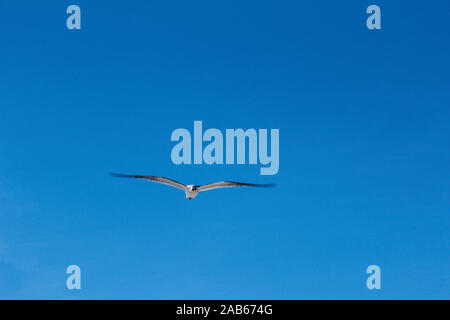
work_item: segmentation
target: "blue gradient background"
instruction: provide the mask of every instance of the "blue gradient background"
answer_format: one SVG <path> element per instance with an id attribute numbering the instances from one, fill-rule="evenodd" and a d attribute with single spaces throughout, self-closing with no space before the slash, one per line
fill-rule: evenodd
<path id="1" fill-rule="evenodd" d="M 117 1 L 1 1 L 0 11 L 0 299 L 88 299 L 119 298 L 132 299 L 385 299 L 450 298 L 450 199 L 450 120 L 449 1 Z M 280 172 L 274 176 L 259 176 L 259 165 L 213 166 L 176 166 L 170 160 L 172 130 L 182 127 L 193 131 L 193 120 L 201 120 L 206 128 L 280 128 Z M 187 183 L 201 184 L 222 179 L 278 184 L 275 189 L 233 189 L 207 192 L 188 202 L 181 191 L 143 181 L 111 178 L 109 171 L 168 176 Z M 366 7 L 377 3 L 382 9 L 382 30 L 372 32 L 365 27 Z M 65 286 L 67 265 L 78 264 L 82 271 L 82 291 L 69 291 Z M 82 9 L 82 31 L 69 31 L 66 27 L 66 7 L 77 3 Z M 373 263 L 382 269 L 382 290 L 366 289 L 366 268 Z"/>

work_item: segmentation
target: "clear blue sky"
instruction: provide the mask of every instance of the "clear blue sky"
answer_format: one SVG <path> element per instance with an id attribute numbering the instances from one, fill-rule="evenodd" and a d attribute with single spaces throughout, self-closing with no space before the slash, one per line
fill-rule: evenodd
<path id="1" fill-rule="evenodd" d="M 450 298 L 450 165 L 450 43 L 449 1 L 295 1 L 2 1 L 0 9 L 0 298 L 87 299 L 107 298 L 168 299 L 347 299 Z M 202 120 L 205 128 L 280 128 L 280 172 L 274 176 L 259 176 L 259 165 L 177 166 L 170 160 L 171 132 L 178 127 L 192 130 L 193 120 Z M 111 178 L 109 171 L 168 176 L 187 183 L 201 184 L 222 179 L 278 184 L 275 189 L 231 189 L 206 192 L 189 202 L 179 190 L 143 181 Z M 82 30 L 70 32 L 66 27 L 66 6 L 77 3 L 82 9 Z M 68 291 L 65 286 L 67 265 L 78 264 L 82 271 L 82 291 Z M 365 27 L 366 7 L 378 3 L 382 12 L 382 29 L 371 31 Z M 382 290 L 367 290 L 365 268 L 372 264 L 381 266 Z"/>

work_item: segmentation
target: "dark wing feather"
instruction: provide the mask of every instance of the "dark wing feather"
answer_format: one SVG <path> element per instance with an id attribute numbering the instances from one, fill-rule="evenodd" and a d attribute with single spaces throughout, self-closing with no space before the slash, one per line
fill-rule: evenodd
<path id="1" fill-rule="evenodd" d="M 123 174 L 115 173 L 111 173 L 112 176 L 116 177 L 127 178 L 131 178 L 142 179 L 164 184 L 178 188 L 182 190 L 185 190 L 186 186 L 185 185 L 174 180 L 169 179 L 164 177 L 156 176 L 135 175 Z"/>
<path id="2" fill-rule="evenodd" d="M 273 187 L 276 185 L 274 184 L 261 184 L 245 183 L 241 182 L 225 181 L 219 181 L 221 182 L 216 182 L 200 186 L 198 188 L 199 191 L 203 191 L 215 189 L 219 188 L 234 187 L 244 186 L 257 187 Z"/>

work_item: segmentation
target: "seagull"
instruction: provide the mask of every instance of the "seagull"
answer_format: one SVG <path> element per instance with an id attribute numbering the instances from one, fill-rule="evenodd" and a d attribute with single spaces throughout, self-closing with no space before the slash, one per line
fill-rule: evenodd
<path id="1" fill-rule="evenodd" d="M 110 173 L 111 176 L 123 178 L 131 178 L 148 180 L 159 183 L 164 184 L 180 189 L 184 191 L 188 200 L 192 199 L 196 197 L 200 191 L 204 191 L 221 188 L 241 186 L 260 187 L 272 187 L 276 185 L 272 184 L 258 184 L 238 182 L 228 181 L 221 181 L 207 184 L 203 185 L 185 185 L 174 180 L 169 179 L 164 177 L 157 176 L 135 175 L 124 174 L 114 173 Z"/>

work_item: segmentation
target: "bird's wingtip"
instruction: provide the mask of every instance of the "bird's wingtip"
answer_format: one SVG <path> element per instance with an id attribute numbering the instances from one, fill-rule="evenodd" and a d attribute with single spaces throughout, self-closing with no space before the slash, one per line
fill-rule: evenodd
<path id="1" fill-rule="evenodd" d="M 263 187 L 271 188 L 276 186 L 276 184 L 274 183 L 268 183 L 270 184 L 266 184 L 260 185 Z"/>
<path id="2" fill-rule="evenodd" d="M 128 175 L 118 173 L 110 172 L 109 175 L 115 177 L 128 177 Z"/>

